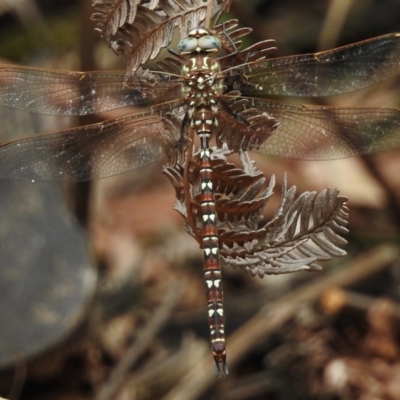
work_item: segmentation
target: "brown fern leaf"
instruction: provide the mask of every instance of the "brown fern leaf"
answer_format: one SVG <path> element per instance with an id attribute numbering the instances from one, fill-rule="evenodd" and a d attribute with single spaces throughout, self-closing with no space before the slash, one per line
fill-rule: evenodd
<path id="1" fill-rule="evenodd" d="M 227 94 L 233 98 L 230 103 L 225 105 L 230 108 L 231 112 L 220 112 L 219 121 L 219 125 L 216 132 L 217 146 L 221 147 L 223 143 L 227 144 L 228 148 L 235 152 L 255 150 L 271 136 L 279 126 L 279 122 L 274 118 L 251 107 L 249 100 L 244 98 L 236 99 L 237 93 L 238 92 L 234 91 Z"/>
<path id="2" fill-rule="evenodd" d="M 255 166 L 246 153 L 240 153 L 242 169 L 225 160 L 230 151 L 225 147 L 221 149 L 213 149 L 212 167 L 213 171 L 213 184 L 216 194 L 216 211 L 218 219 L 218 232 L 221 260 L 234 267 L 240 267 L 253 275 L 278 274 L 306 270 L 320 270 L 315 261 L 329 260 L 332 256 L 341 256 L 347 254 L 339 247 L 347 243 L 340 235 L 347 233 L 347 216 L 346 197 L 340 196 L 337 190 L 325 190 L 318 195 L 314 192 L 306 192 L 295 198 L 296 188 L 287 189 L 285 176 L 283 185 L 280 205 L 271 221 L 260 227 L 264 209 L 273 193 L 275 180 L 273 175 L 268 185 L 264 176 Z M 199 187 L 199 156 L 195 155 L 191 160 L 187 179 L 190 184 L 190 200 L 185 198 L 188 192 L 184 190 L 184 168 L 180 165 L 165 167 L 164 171 L 176 189 L 177 201 L 175 208 L 186 219 L 186 230 L 195 237 L 201 246 L 201 229 L 202 225 Z M 186 204 L 190 204 L 188 211 Z"/>
<path id="3" fill-rule="evenodd" d="M 154 71 L 157 71 L 159 73 L 165 73 L 171 74 L 176 76 L 180 76 L 182 72 L 182 68 L 183 62 L 181 59 L 176 58 L 167 56 L 162 60 L 157 61 L 155 66 Z"/>
<path id="4" fill-rule="evenodd" d="M 248 27 L 243 27 L 237 28 L 239 23 L 237 19 L 233 19 L 224 22 L 224 23 L 216 25 L 211 29 L 211 34 L 219 38 L 221 42 L 222 48 L 229 53 L 231 53 L 241 48 L 242 43 L 239 39 L 249 34 L 254 30 Z"/>
<path id="5" fill-rule="evenodd" d="M 215 15 L 222 7 L 213 1 L 193 0 L 153 0 L 149 2 L 142 0 L 94 0 L 93 4 L 96 10 L 91 19 L 97 22 L 97 29 L 116 53 L 125 59 L 127 71 L 127 75 L 133 74 L 140 65 L 157 56 L 162 48 L 167 46 L 171 38 L 171 27 L 179 27 L 181 37 L 185 37 L 189 29 L 202 24 L 210 7 L 212 7 L 211 15 Z"/>
<path id="6" fill-rule="evenodd" d="M 96 11 L 92 15 L 91 19 L 97 24 L 95 29 L 100 32 L 101 36 L 108 42 L 110 42 L 112 36 L 116 34 L 117 30 L 122 27 L 126 23 L 133 23 L 136 17 L 137 7 L 143 3 L 142 0 L 93 0 L 92 5 Z M 153 4 L 147 8 L 154 9 L 154 4 Z"/>
<path id="7" fill-rule="evenodd" d="M 326 189 L 318 195 L 314 192 L 305 192 L 295 199 L 295 187 L 286 190 L 286 178 L 285 176 L 280 207 L 271 221 L 264 225 L 265 235 L 261 240 L 250 242 L 243 244 L 237 243 L 233 247 L 223 244 L 220 253 L 224 261 L 234 267 L 241 267 L 253 275 L 278 274 L 306 270 L 319 270 L 320 266 L 314 262 L 329 259 L 333 256 L 342 256 L 347 253 L 339 247 L 347 243 L 340 235 L 347 233 L 347 222 L 348 212 L 346 204 L 347 198 L 339 195 L 337 190 Z"/>
<path id="8" fill-rule="evenodd" d="M 270 184 L 266 187 L 266 180 L 262 172 L 252 166 L 245 170 L 226 160 L 226 155 L 233 153 L 225 147 L 221 149 L 213 148 L 213 158 L 211 162 L 213 173 L 213 185 L 216 195 L 216 213 L 220 224 L 218 228 L 224 233 L 225 228 L 229 231 L 244 223 L 248 229 L 256 230 L 262 217 L 262 213 L 266 203 L 271 195 L 274 184 L 274 177 L 271 178 Z M 201 230 L 202 222 L 202 214 L 200 202 L 200 178 L 199 174 L 200 164 L 200 157 L 197 153 L 190 161 L 188 177 L 190 188 L 190 210 L 196 225 L 195 231 Z M 177 201 L 183 205 L 185 201 L 184 178 L 184 169 L 182 165 L 176 164 L 172 167 L 166 167 L 164 171 L 170 180 L 176 191 Z M 187 217 L 186 210 L 183 216 Z"/>
<path id="9" fill-rule="evenodd" d="M 214 148 L 213 158 L 211 162 L 213 170 L 213 186 L 216 192 L 216 211 L 219 221 L 225 221 L 229 226 L 233 223 L 237 224 L 240 219 L 249 227 L 255 228 L 259 222 L 266 200 L 263 196 L 270 195 L 265 189 L 265 178 L 260 171 L 256 170 L 252 175 L 246 174 L 243 169 L 237 168 L 235 164 L 227 162 L 225 156 L 231 153 L 225 146 L 222 150 Z M 187 220 L 186 229 L 200 242 L 200 233 L 202 225 L 202 215 L 199 186 L 200 179 L 199 175 L 200 163 L 200 158 L 198 153 L 190 160 L 188 176 L 190 198 L 186 199 L 187 193 L 184 189 L 185 185 L 184 170 L 183 165 L 171 163 L 163 169 L 176 191 L 177 202 L 175 208 Z M 190 215 L 192 224 L 189 223 L 188 215 Z M 254 193 L 249 196 L 250 190 Z"/>
<path id="10" fill-rule="evenodd" d="M 214 187 L 217 194 L 227 196 L 232 193 L 236 194 L 244 190 L 249 186 L 258 182 L 262 185 L 264 183 L 265 179 L 261 172 L 252 176 L 247 175 L 242 169 L 236 167 L 236 165 L 221 159 L 214 159 L 212 164 L 213 166 L 213 173 L 215 186 Z M 198 169 L 196 169 L 192 176 L 193 182 L 199 182 Z M 198 162 L 198 159 L 194 160 Z M 196 162 L 196 168 L 198 165 Z"/>
<path id="11" fill-rule="evenodd" d="M 224 56 L 219 59 L 223 69 L 231 67 L 235 65 L 257 61 L 272 55 L 276 51 L 275 42 L 273 39 L 261 41 L 243 50 L 238 52 L 242 45 L 242 41 L 240 39 L 252 32 L 252 28 L 244 27 L 237 28 L 239 20 L 233 19 L 224 22 L 213 27 L 211 31 L 213 35 L 218 37 L 221 42 L 223 49 L 229 54 L 235 53 L 234 59 Z"/>

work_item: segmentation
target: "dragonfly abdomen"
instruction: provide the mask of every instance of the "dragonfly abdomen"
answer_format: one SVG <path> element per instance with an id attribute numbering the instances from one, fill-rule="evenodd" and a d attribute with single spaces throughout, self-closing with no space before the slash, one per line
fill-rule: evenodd
<path id="1" fill-rule="evenodd" d="M 194 112 L 192 116 L 192 120 L 193 124 L 196 128 L 196 132 L 200 140 L 200 156 L 201 160 L 199 173 L 200 175 L 200 196 L 202 220 L 203 224 L 202 229 L 202 244 L 204 255 L 204 271 L 207 300 L 208 318 L 213 355 L 216 363 L 218 376 L 221 372 L 227 374 L 225 341 L 225 321 L 223 307 L 223 295 L 221 283 L 221 270 L 219 252 L 219 246 L 217 226 L 217 219 L 215 207 L 215 198 L 212 180 L 211 153 L 209 146 L 209 139 L 211 135 L 212 128 L 216 123 L 216 117 L 208 106 Z"/>

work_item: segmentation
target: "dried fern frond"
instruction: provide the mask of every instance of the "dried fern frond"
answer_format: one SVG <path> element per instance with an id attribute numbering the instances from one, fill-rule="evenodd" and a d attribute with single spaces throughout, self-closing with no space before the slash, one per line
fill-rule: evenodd
<path id="1" fill-rule="evenodd" d="M 223 143 L 227 144 L 228 148 L 235 152 L 256 150 L 278 129 L 279 123 L 276 119 L 252 107 L 248 99 L 235 97 L 239 92 L 231 92 L 226 95 L 227 98 L 231 98 L 231 100 L 225 104 L 228 109 L 229 106 L 231 113 L 221 111 L 219 117 L 219 125 L 216 131 L 217 146 L 221 147 Z"/>
<path id="2" fill-rule="evenodd" d="M 255 61 L 260 60 L 272 55 L 276 51 L 275 42 L 273 39 L 265 40 L 257 43 L 241 51 L 239 51 L 242 45 L 242 41 L 240 39 L 252 32 L 252 29 L 247 27 L 242 27 L 238 28 L 238 20 L 234 19 L 223 22 L 213 27 L 211 31 L 213 35 L 218 37 L 221 42 L 223 49 L 229 54 L 235 53 L 234 59 L 224 56 L 220 57 L 219 62 L 220 60 L 223 69 L 232 67 L 232 66 Z"/>
<path id="3" fill-rule="evenodd" d="M 222 243 L 221 258 L 227 263 L 234 267 L 240 267 L 254 275 L 279 274 L 304 270 L 319 270 L 320 266 L 315 262 L 329 259 L 333 256 L 342 256 L 347 253 L 339 247 L 348 242 L 340 236 L 348 232 L 347 227 L 348 210 L 346 204 L 347 198 L 338 194 L 338 190 L 327 189 L 318 194 L 314 192 L 305 192 L 295 199 L 296 187 L 286 188 L 286 177 L 285 176 L 280 205 L 272 220 L 263 226 L 264 235 L 256 241 L 241 243 L 236 243 L 232 248 Z"/>
<path id="4" fill-rule="evenodd" d="M 91 17 L 97 24 L 96 28 L 117 54 L 123 56 L 126 62 L 127 74 L 133 74 L 140 65 L 157 56 L 162 48 L 167 46 L 171 38 L 172 27 L 179 27 L 181 37 L 185 37 L 189 29 L 201 25 L 205 19 L 208 11 L 213 16 L 230 3 L 222 1 L 222 5 L 215 1 L 191 0 L 150 0 L 93 0 L 95 11 Z"/>
<path id="5" fill-rule="evenodd" d="M 240 49 L 242 43 L 239 39 L 249 34 L 254 30 L 248 27 L 244 27 L 238 28 L 238 19 L 232 19 L 220 24 L 214 26 L 211 30 L 211 34 L 218 37 L 221 42 L 222 48 L 231 54 L 232 51 Z M 234 44 L 234 47 L 231 45 Z"/>
<path id="6" fill-rule="evenodd" d="M 295 198 L 296 187 L 286 188 L 286 176 L 284 179 L 280 204 L 273 218 L 266 224 L 260 225 L 264 210 L 273 193 L 275 179 L 273 175 L 268 184 L 263 174 L 258 170 L 245 152 L 240 153 L 242 169 L 226 160 L 226 155 L 231 154 L 227 147 L 221 149 L 213 149 L 213 157 L 211 162 L 213 170 L 213 186 L 215 190 L 216 210 L 218 221 L 217 225 L 221 260 L 234 267 L 240 267 L 254 275 L 279 274 L 304 270 L 317 270 L 321 268 L 315 262 L 329 259 L 333 256 L 341 256 L 346 254 L 340 247 L 347 243 L 340 235 L 347 233 L 347 216 L 346 197 L 340 196 L 337 190 L 325 190 L 318 195 L 314 192 L 306 192 Z M 201 232 L 202 226 L 199 184 L 199 174 L 200 158 L 196 154 L 190 162 L 188 177 L 190 188 L 190 201 L 184 197 L 189 193 L 184 190 L 184 167 L 178 164 L 166 167 L 164 171 L 176 189 L 177 201 L 175 208 L 186 219 L 186 229 L 201 244 Z M 190 210 L 186 209 L 185 204 L 190 204 Z"/>

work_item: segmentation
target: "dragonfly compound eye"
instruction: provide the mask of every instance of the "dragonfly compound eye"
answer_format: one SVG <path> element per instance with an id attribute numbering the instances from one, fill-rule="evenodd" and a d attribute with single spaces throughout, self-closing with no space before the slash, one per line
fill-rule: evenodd
<path id="1" fill-rule="evenodd" d="M 219 40 L 213 36 L 208 35 L 197 38 L 198 37 L 189 37 L 184 39 L 179 43 L 178 47 L 178 51 L 183 55 L 187 54 L 205 52 L 217 52 L 221 48 L 221 44 Z"/>
<path id="2" fill-rule="evenodd" d="M 178 51 L 182 54 L 189 54 L 195 52 L 198 47 L 198 40 L 197 38 L 189 37 L 180 41 L 179 45 L 178 46 Z"/>
<path id="3" fill-rule="evenodd" d="M 221 49 L 221 43 L 217 38 L 213 36 L 208 35 L 206 36 L 200 37 L 198 40 L 198 45 L 201 49 L 202 51 L 211 52 L 216 52 Z"/>

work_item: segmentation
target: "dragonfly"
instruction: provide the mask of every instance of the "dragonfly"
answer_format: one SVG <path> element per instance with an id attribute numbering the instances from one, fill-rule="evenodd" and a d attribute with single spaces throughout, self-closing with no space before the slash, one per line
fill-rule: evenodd
<path id="1" fill-rule="evenodd" d="M 222 37 L 202 28 L 193 28 L 179 44 L 175 55 L 161 64 L 161 69 L 128 75 L 123 71 L 104 72 L 100 71 L 86 72 L 60 71 L 9 65 L 0 66 L 0 105 L 46 115 L 87 115 L 127 107 L 134 107 L 121 117 L 50 133 L 33 135 L 0 143 L 0 179 L 84 181 L 106 177 L 137 169 L 162 158 L 178 163 L 181 156 L 190 157 L 190 149 L 197 139 L 200 157 L 199 181 L 200 205 L 203 224 L 201 232 L 211 345 L 218 375 L 227 375 L 224 313 L 213 176 L 211 140 L 216 140 L 218 146 L 225 145 L 234 152 L 255 151 L 262 154 L 306 160 L 329 160 L 387 150 L 400 145 L 400 110 L 396 108 L 368 107 L 344 107 L 305 105 L 280 101 L 279 96 L 315 97 L 336 95 L 364 88 L 399 74 L 400 70 L 400 34 L 389 34 L 324 52 L 271 58 L 275 48 L 273 40 L 264 41 L 245 51 L 220 55 Z"/>

